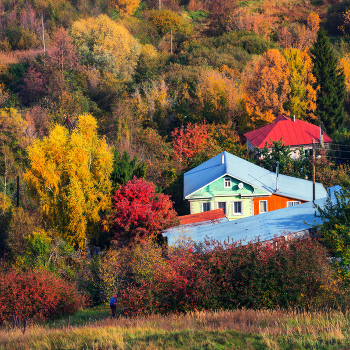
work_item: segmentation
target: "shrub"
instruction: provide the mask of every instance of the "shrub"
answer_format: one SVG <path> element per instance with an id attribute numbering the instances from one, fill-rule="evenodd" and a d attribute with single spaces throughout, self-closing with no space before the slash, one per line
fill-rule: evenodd
<path id="1" fill-rule="evenodd" d="M 235 244 L 224 244 L 212 242 L 187 247 L 169 248 L 168 257 L 168 266 L 159 269 L 159 259 L 155 259 L 153 268 L 157 273 L 157 278 L 129 281 L 127 287 L 122 291 L 120 300 L 121 306 L 125 308 L 129 314 L 152 313 L 186 312 L 206 309 L 230 309 L 243 307 L 259 309 L 266 308 L 299 308 L 314 309 L 333 306 L 340 306 L 343 299 L 337 284 L 333 280 L 333 274 L 328 261 L 326 250 L 317 242 L 311 239 L 303 240 L 293 238 L 288 240 L 280 239 L 273 244 L 268 244 L 259 242 L 243 246 Z"/>
<path id="2" fill-rule="evenodd" d="M 4 272 L 0 273 L 0 324 L 12 318 L 14 313 L 19 319 L 28 318 L 37 320 L 54 318 L 59 315 L 75 312 L 86 304 L 86 299 L 77 290 L 75 285 L 67 282 L 60 278 L 44 270 L 23 272 L 17 271 Z"/>

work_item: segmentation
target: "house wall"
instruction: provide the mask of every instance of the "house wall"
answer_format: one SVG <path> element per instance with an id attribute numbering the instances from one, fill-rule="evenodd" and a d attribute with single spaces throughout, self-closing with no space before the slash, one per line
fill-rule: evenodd
<path id="1" fill-rule="evenodd" d="M 292 198 L 276 195 L 274 194 L 268 197 L 260 197 L 254 198 L 254 215 L 260 214 L 259 207 L 259 203 L 262 199 L 267 201 L 267 210 L 268 212 L 279 209 L 288 207 L 287 206 L 287 202 L 290 201 L 299 201 L 301 205 L 301 203 L 305 203 L 306 201 L 297 200 Z"/>
<path id="2" fill-rule="evenodd" d="M 230 220 L 235 220 L 241 218 L 248 217 L 254 215 L 254 203 L 252 198 L 245 198 L 230 196 L 218 196 L 220 197 L 215 197 L 211 199 L 207 199 L 190 200 L 190 206 L 191 214 L 199 213 L 202 212 L 202 203 L 211 202 L 211 210 L 218 209 L 217 202 L 226 202 L 226 217 Z M 242 201 L 242 215 L 233 215 L 233 201 Z"/>

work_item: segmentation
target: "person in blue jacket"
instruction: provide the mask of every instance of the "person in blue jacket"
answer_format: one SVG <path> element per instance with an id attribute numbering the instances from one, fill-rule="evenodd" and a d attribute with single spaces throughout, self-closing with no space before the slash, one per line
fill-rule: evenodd
<path id="1" fill-rule="evenodd" d="M 114 317 L 115 317 L 116 313 L 117 295 L 115 293 L 110 299 L 111 316 Z"/>

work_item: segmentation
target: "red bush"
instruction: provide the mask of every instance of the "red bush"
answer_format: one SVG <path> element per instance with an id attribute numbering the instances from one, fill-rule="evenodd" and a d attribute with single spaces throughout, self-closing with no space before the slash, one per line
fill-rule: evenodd
<path id="1" fill-rule="evenodd" d="M 0 273 L 0 323 L 12 318 L 14 313 L 20 319 L 28 318 L 39 319 L 48 319 L 63 314 L 76 312 L 79 308 L 85 305 L 85 297 L 78 292 L 75 285 L 64 280 L 46 271 L 30 271 L 26 272 L 18 271 L 9 271 L 11 272 Z"/>
<path id="2" fill-rule="evenodd" d="M 230 309 L 240 307 L 260 309 L 265 308 L 307 308 L 340 307 L 346 301 L 343 294 L 334 279 L 327 255 L 327 251 L 316 241 L 310 239 L 306 240 L 294 239 L 286 241 L 279 239 L 276 244 L 268 245 L 260 242 L 244 246 L 211 242 L 191 248 L 170 250 L 167 259 L 167 268 L 158 271 L 157 278 L 147 281 L 130 281 L 121 294 L 120 306 L 126 308 L 128 314 L 167 313 L 184 312 L 207 309 Z M 159 262 L 155 261 L 155 268 Z"/>

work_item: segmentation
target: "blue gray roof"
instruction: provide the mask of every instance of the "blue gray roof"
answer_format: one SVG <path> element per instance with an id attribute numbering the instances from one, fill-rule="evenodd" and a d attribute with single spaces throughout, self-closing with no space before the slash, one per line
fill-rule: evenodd
<path id="1" fill-rule="evenodd" d="M 284 175 L 279 175 L 279 191 L 276 193 L 276 173 L 272 172 L 236 156 L 224 151 L 225 152 L 221 153 L 184 174 L 184 197 L 186 198 L 193 193 L 201 188 L 223 176 L 228 175 L 266 191 L 272 194 L 278 194 L 284 196 L 307 201 L 313 201 L 313 186 L 311 181 L 306 180 Z M 325 189 L 321 183 L 316 183 L 316 199 L 326 197 L 327 193 Z M 221 161 L 221 155 L 224 155 L 224 165 Z"/>
<path id="2" fill-rule="evenodd" d="M 270 240 L 276 237 L 292 233 L 302 232 L 310 229 L 314 223 L 321 224 L 320 218 L 315 219 L 315 209 L 312 201 L 298 205 L 276 210 L 270 212 L 236 220 L 217 224 L 209 223 L 204 225 L 192 227 L 185 227 L 181 226 L 166 230 L 163 234 L 168 238 L 168 244 L 171 245 L 175 243 L 180 236 L 185 236 L 190 238 L 197 242 L 202 242 L 207 238 L 211 238 L 218 241 L 224 241 L 228 242 L 240 241 L 245 244 L 258 238 L 262 241 Z M 315 203 L 322 207 L 326 204 L 327 197 L 315 200 Z M 336 186 L 329 189 L 332 200 L 334 200 L 334 192 L 340 190 L 340 186 Z"/>

